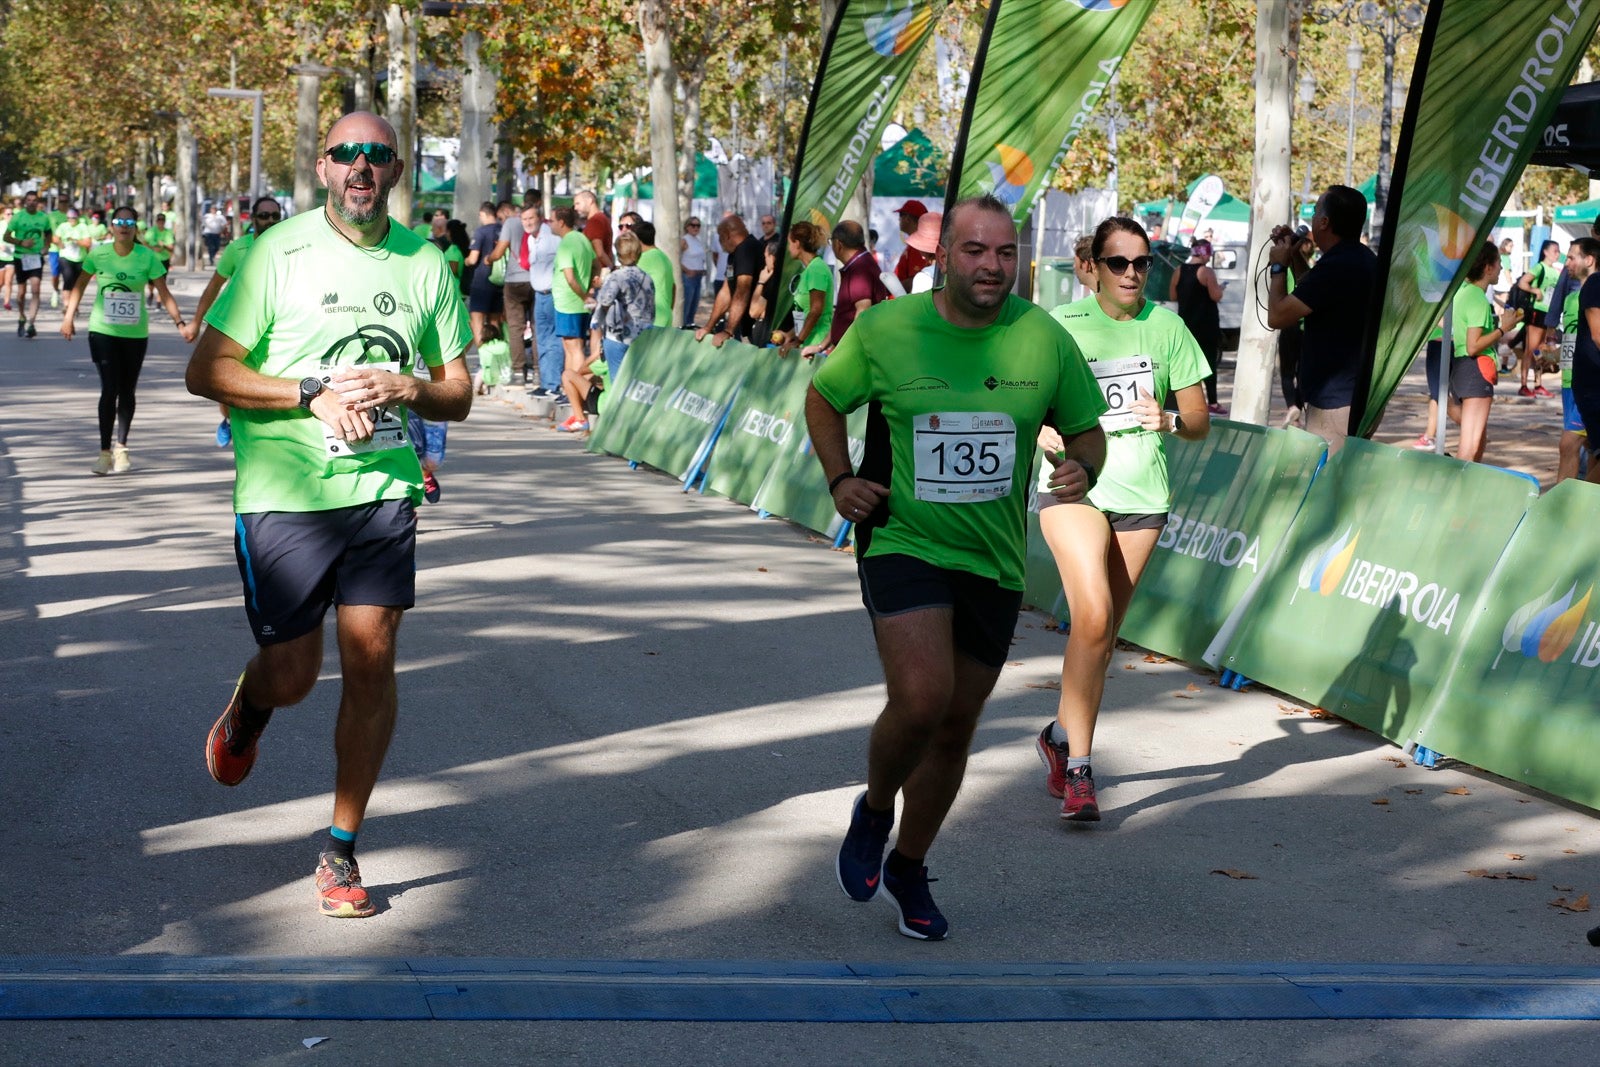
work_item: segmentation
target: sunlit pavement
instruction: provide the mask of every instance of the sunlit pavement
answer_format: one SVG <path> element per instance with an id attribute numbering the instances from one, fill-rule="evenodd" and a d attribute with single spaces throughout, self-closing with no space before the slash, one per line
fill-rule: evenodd
<path id="1" fill-rule="evenodd" d="M 0 416 L 0 615 L 7 641 L 0 769 L 8 811 L 0 955 L 20 959 L 186 958 L 545 962 L 529 969 L 565 974 L 581 961 L 706 961 L 711 973 L 848 965 L 902 978 L 966 964 L 968 994 L 1010 966 L 1051 965 L 1085 987 L 1081 999 L 1059 989 L 1045 1018 L 1106 1019 L 1087 1008 L 1107 965 L 1151 974 L 1201 964 L 1273 974 L 1302 965 L 1373 981 L 1388 964 L 1517 969 L 1578 989 L 1600 957 L 1582 938 L 1594 917 L 1550 905 L 1600 890 L 1600 834 L 1592 814 L 1465 768 L 1415 769 L 1381 739 L 1263 692 L 1221 691 L 1208 674 L 1125 650 L 1114 659 L 1094 760 L 1106 821 L 1067 832 L 1045 790 L 1032 739 L 1053 710 L 1063 637 L 1029 614 L 976 741 L 966 785 L 930 863 L 952 938 L 934 946 L 898 937 L 887 905 L 852 905 L 836 888 L 831 860 L 863 775 L 867 732 L 883 698 L 851 560 L 791 527 L 602 456 L 489 400 L 451 432 L 441 503 L 421 509 L 419 601 L 401 629 L 401 722 L 360 843 L 361 866 L 381 910 L 369 921 L 329 921 L 314 913 L 310 874 L 330 810 L 337 651 L 309 701 L 274 718 L 252 777 L 231 791 L 206 776 L 202 743 L 250 649 L 231 544 L 231 451 L 214 446 L 216 408 L 183 392 L 184 350 L 170 326 L 156 326 L 131 439 L 132 473 L 94 477 L 96 380 L 83 338 L 64 343 L 48 309 L 32 342 L 0 328 L 7 401 Z M 447 1056 L 531 1062 L 928 1062 L 1448 1062 L 1471 1054 L 1585 1063 L 1600 1032 L 1590 1023 L 1356 1019 L 1324 1005 L 1331 1020 L 1119 1022 L 944 1022 L 939 1025 L 793 1022 L 633 1022 L 163 1021 L 7 1023 L 2 1062 L 288 1062 L 291 1056 L 426 1063 Z M 640 978 L 618 993 L 615 1021 L 650 1017 L 651 983 Z M 205 276 L 179 274 L 174 287 L 189 310 Z"/>

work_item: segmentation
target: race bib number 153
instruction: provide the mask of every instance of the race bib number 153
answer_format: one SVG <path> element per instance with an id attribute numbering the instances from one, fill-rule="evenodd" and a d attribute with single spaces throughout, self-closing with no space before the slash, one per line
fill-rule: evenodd
<path id="1" fill-rule="evenodd" d="M 1010 494 L 1016 455 L 1016 430 L 1014 420 L 1005 413 L 932 413 L 914 417 L 915 497 L 919 500 L 952 503 L 977 502 L 1002 498 Z"/>

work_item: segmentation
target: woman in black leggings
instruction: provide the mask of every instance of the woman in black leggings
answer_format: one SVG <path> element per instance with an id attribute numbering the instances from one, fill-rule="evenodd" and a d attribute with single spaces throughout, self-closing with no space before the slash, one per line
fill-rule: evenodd
<path id="1" fill-rule="evenodd" d="M 165 281 L 166 267 L 153 251 L 136 241 L 137 213 L 132 207 L 117 208 L 111 220 L 112 244 L 93 246 L 82 264 L 83 271 L 68 294 L 60 332 L 69 341 L 75 336 L 75 317 L 91 276 L 97 279 L 97 295 L 90 319 L 88 337 L 91 357 L 100 375 L 101 391 L 98 410 L 100 453 L 92 471 L 98 475 L 131 470 L 127 441 L 135 404 L 135 391 L 147 347 L 149 326 L 143 294 L 146 283 L 152 284 L 164 308 L 180 329 L 186 325 Z"/>

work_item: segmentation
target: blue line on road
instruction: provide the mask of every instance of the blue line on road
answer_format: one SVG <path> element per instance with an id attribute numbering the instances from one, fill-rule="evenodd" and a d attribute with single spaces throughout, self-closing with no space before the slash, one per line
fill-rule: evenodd
<path id="1" fill-rule="evenodd" d="M 582 961 L 484 959 L 351 959 L 108 957 L 0 957 L 0 1019 L 69 1019 L 620 1020 L 844 1022 L 954 1022 L 1362 1019 L 1600 1020 L 1600 968 L 1375 964 L 1172 963 L 1110 964 L 866 964 L 753 961 Z"/>

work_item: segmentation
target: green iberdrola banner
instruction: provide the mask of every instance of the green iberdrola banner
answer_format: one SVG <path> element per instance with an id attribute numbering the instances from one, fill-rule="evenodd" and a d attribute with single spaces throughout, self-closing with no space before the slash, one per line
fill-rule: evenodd
<path id="1" fill-rule="evenodd" d="M 818 533 L 833 536 L 844 522 L 837 512 L 820 463 L 815 456 L 803 423 L 788 438 L 765 477 L 752 502 L 752 507 L 796 523 Z M 852 469 L 858 467 L 864 454 L 867 410 L 864 406 L 849 414 L 846 420 L 849 453 Z"/>
<path id="2" fill-rule="evenodd" d="M 1584 0 L 1433 0 L 1425 23 L 1402 130 L 1381 242 L 1379 283 L 1373 300 L 1381 301 L 1373 368 L 1359 432 L 1369 433 L 1458 286 L 1465 283 L 1465 270 L 1489 235 L 1582 58 L 1600 19 L 1600 3 Z"/>
<path id="3" fill-rule="evenodd" d="M 1169 517 L 1119 633 L 1126 641 L 1197 664 L 1233 610 L 1266 570 L 1301 506 L 1326 447 L 1321 439 L 1297 429 L 1272 429 L 1219 419 L 1212 422 L 1210 435 L 1198 442 L 1165 436 L 1173 498 Z"/>
<path id="4" fill-rule="evenodd" d="M 1442 678 L 1500 556 L 1539 489 L 1528 480 L 1493 468 L 1352 438 L 1317 476 L 1286 539 L 1285 549 L 1260 586 L 1221 663 L 1242 675 L 1314 703 L 1394 741 L 1406 737 L 1420 724 L 1436 681 Z"/>
<path id="5" fill-rule="evenodd" d="M 812 376 L 813 362 L 794 356 L 779 359 L 776 349 L 766 348 L 758 351 L 751 370 L 746 376 L 705 471 L 707 490 L 747 505 L 753 502 L 767 475 L 792 437 L 805 434 L 804 403 Z"/>
<path id="6" fill-rule="evenodd" d="M 1600 807 L 1600 715 L 1595 697 L 1600 681 L 1600 566 L 1593 552 L 1563 550 L 1600 524 L 1600 489 L 1575 479 L 1558 484 L 1532 506 L 1487 586 L 1480 611 L 1473 616 L 1443 684 L 1435 690 L 1428 715 L 1411 739 L 1435 751 L 1592 807 Z"/>
<path id="7" fill-rule="evenodd" d="M 706 341 L 695 341 L 692 332 L 671 329 L 646 332 L 667 335 L 658 343 L 657 356 L 673 367 L 669 383 L 664 381 L 621 453 L 629 460 L 645 463 L 679 478 L 685 474 L 716 430 L 758 353 L 749 345 L 731 341 L 719 349 Z M 623 378 L 628 378 L 628 360 L 623 361 Z M 630 394 L 624 386 L 624 399 Z"/>
<path id="8" fill-rule="evenodd" d="M 782 223 L 785 232 L 796 221 L 809 221 L 826 234 L 840 221 L 843 207 L 879 149 L 881 135 L 926 43 L 945 7 L 946 0 L 842 0 L 825 44 L 797 153 L 790 196 Z M 774 321 L 783 321 L 789 309 L 788 282 L 799 269 L 796 263 L 784 263 L 785 249 L 779 248 L 783 279 Z"/>
<path id="9" fill-rule="evenodd" d="M 1154 8 L 1154 0 L 994 0 L 980 53 L 975 60 L 959 139 L 949 180 L 950 200 L 990 192 L 1011 206 L 1020 224 L 1100 101 L 1129 46 Z"/>
<path id="10" fill-rule="evenodd" d="M 608 384 L 606 391 L 610 398 L 605 404 L 598 426 L 586 445 L 589 452 L 627 456 L 630 438 L 648 419 L 651 411 L 664 392 L 668 397 L 690 377 L 696 365 L 696 360 L 684 358 L 679 346 L 693 338 L 678 330 L 652 328 L 646 330 L 630 345 L 617 382 Z"/>

